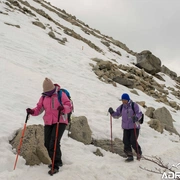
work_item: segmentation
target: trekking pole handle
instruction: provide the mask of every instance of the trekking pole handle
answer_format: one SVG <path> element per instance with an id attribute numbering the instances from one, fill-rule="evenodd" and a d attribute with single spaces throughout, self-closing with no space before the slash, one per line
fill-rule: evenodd
<path id="1" fill-rule="evenodd" d="M 58 123 L 59 123 L 61 112 L 59 109 L 58 114 Z"/>
<path id="2" fill-rule="evenodd" d="M 27 113 L 25 122 L 26 124 L 29 118 L 29 115 L 31 114 Z"/>

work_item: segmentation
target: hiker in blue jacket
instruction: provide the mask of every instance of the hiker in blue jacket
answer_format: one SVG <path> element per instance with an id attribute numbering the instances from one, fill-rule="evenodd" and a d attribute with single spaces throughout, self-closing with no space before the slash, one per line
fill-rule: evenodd
<path id="1" fill-rule="evenodd" d="M 108 111 L 111 115 L 112 117 L 117 119 L 118 118 L 122 116 L 122 121 L 123 135 L 124 151 L 127 156 L 126 162 L 132 161 L 134 160 L 133 156 L 132 149 L 133 148 L 137 154 L 137 159 L 140 160 L 142 153 L 141 148 L 137 141 L 137 140 L 139 133 L 140 127 L 140 123 L 137 121 L 141 119 L 142 115 L 142 113 L 137 103 L 133 102 L 132 101 L 129 96 L 128 94 L 124 93 L 121 97 L 122 103 L 117 109 L 115 112 L 111 106 Z M 132 102 L 133 104 L 134 107 L 132 107 Z"/>

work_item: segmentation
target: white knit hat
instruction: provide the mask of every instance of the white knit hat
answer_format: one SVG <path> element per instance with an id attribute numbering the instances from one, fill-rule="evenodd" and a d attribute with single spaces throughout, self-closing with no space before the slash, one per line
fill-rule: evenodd
<path id="1" fill-rule="evenodd" d="M 55 87 L 51 80 L 47 78 L 46 77 L 43 83 L 43 92 L 45 92 L 52 91 Z"/>

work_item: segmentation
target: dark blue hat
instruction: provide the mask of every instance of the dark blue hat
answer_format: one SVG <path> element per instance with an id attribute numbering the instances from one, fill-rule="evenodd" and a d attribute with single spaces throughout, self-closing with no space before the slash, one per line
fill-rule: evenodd
<path id="1" fill-rule="evenodd" d="M 126 93 L 124 93 L 123 95 L 122 93 L 121 100 L 128 100 L 129 102 L 130 98 L 129 95 Z"/>

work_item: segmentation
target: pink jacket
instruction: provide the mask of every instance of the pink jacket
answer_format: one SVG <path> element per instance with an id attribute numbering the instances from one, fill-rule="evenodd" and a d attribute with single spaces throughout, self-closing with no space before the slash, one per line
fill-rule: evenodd
<path id="1" fill-rule="evenodd" d="M 61 105 L 60 104 L 58 100 L 58 92 L 60 88 L 59 86 L 56 86 L 56 90 L 54 94 L 50 97 L 46 96 L 41 96 L 37 105 L 33 110 L 34 110 L 34 114 L 31 115 L 33 116 L 37 116 L 43 112 L 44 110 L 45 112 L 45 113 L 43 117 L 45 126 L 46 125 L 50 125 L 54 124 L 58 122 L 58 112 L 57 108 Z M 63 92 L 62 91 L 62 95 L 61 99 L 64 109 L 61 113 L 60 119 L 60 123 L 68 124 L 68 118 L 67 114 L 71 112 L 72 110 L 72 105 L 69 99 L 65 93 Z"/>

